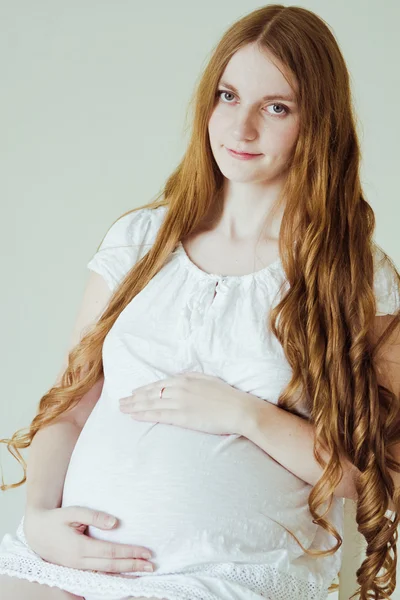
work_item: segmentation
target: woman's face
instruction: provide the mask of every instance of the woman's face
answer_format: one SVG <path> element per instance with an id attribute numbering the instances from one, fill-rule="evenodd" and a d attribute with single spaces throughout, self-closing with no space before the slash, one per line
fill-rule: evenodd
<path id="1" fill-rule="evenodd" d="M 298 137 L 299 127 L 299 115 L 294 96 L 295 92 L 269 57 L 268 51 L 262 51 L 254 44 L 249 44 L 236 52 L 229 61 L 219 82 L 216 103 L 208 127 L 211 148 L 215 159 L 221 171 L 226 178 L 237 182 L 267 183 L 282 175 L 286 170 Z M 260 154 L 251 160 L 240 160 L 234 157 L 228 152 L 228 148 L 237 151 Z M 282 98 L 288 95 L 292 100 Z M 268 99 L 263 98 L 268 95 L 272 96 Z"/>

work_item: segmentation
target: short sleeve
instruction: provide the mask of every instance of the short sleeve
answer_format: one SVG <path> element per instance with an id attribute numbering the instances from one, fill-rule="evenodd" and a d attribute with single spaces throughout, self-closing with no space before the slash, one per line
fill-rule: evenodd
<path id="1" fill-rule="evenodd" d="M 162 206 L 155 209 L 145 208 L 139 209 L 120 217 L 108 230 L 99 248 L 87 264 L 87 268 L 101 275 L 105 280 L 110 289 L 114 291 L 132 267 L 147 253 L 155 239 L 167 207 Z"/>
<path id="2" fill-rule="evenodd" d="M 380 248 L 376 246 L 374 257 L 374 291 L 376 299 L 376 306 L 377 310 L 376 315 L 380 316 L 388 314 L 393 314 L 399 310 L 400 306 L 400 292 L 397 275 L 393 267 L 387 259 L 385 255 Z"/>

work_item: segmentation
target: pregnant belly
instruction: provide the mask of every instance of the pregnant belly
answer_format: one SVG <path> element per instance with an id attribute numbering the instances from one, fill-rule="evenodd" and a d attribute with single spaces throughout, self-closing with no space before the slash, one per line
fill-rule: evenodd
<path id="1" fill-rule="evenodd" d="M 316 533 L 316 525 L 312 523 L 307 503 L 310 486 L 293 475 L 246 438 L 238 435 L 219 436 L 163 424 L 139 422 L 99 402 L 83 429 L 72 455 L 64 486 L 63 506 L 79 505 L 107 512 L 119 519 L 118 527 L 108 532 L 89 527 L 89 535 L 99 539 L 146 546 L 152 550 L 158 574 L 199 567 L 206 563 L 238 561 L 256 563 L 275 562 L 284 558 L 285 562 L 301 555 L 303 551 L 285 528 L 293 532 L 305 547 L 309 547 Z"/>

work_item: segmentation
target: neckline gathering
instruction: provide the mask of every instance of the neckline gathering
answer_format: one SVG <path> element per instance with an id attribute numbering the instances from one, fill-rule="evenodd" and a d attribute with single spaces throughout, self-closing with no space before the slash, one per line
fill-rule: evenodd
<path id="1" fill-rule="evenodd" d="M 269 272 L 280 268 L 281 264 L 281 259 L 279 257 L 262 269 L 250 273 L 239 275 L 227 275 L 212 273 L 205 271 L 196 265 L 191 259 L 187 253 L 181 241 L 179 241 L 178 244 L 177 249 L 180 253 L 187 267 L 205 279 L 212 279 L 222 281 L 244 282 L 248 280 L 261 278 Z"/>

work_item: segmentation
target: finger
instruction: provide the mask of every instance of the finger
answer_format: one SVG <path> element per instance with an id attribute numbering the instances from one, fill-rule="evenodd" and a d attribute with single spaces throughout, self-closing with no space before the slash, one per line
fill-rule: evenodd
<path id="1" fill-rule="evenodd" d="M 164 410 L 179 410 L 180 406 L 176 401 L 169 397 L 160 399 L 159 397 L 153 397 L 154 398 L 150 398 L 144 401 L 139 401 L 130 403 L 126 402 L 120 405 L 120 412 L 131 415 L 134 414 L 153 411 Z"/>
<path id="2" fill-rule="evenodd" d="M 156 423 L 160 423 L 173 425 L 183 427 L 188 426 L 186 422 L 187 421 L 186 416 L 179 411 L 175 410 L 161 409 L 163 410 L 151 410 L 136 412 L 131 412 L 129 415 L 133 420 L 144 421 Z"/>
<path id="3" fill-rule="evenodd" d="M 122 412 L 129 413 L 147 410 L 161 409 L 165 408 L 170 409 L 180 409 L 181 404 L 179 388 L 181 384 L 177 385 L 175 383 L 175 387 L 166 387 L 164 388 L 160 399 L 160 391 L 163 387 L 157 388 L 154 387 L 139 393 L 134 396 L 119 400 L 119 410 Z"/>
<path id="4" fill-rule="evenodd" d="M 162 387 L 167 387 L 163 384 L 158 382 L 155 384 L 150 384 L 146 386 L 132 390 L 132 395 L 125 397 L 120 398 L 119 401 L 120 406 L 125 405 L 131 404 L 135 402 L 140 398 L 148 398 L 152 396 L 159 396 Z"/>
<path id="5" fill-rule="evenodd" d="M 75 506 L 71 507 L 66 507 L 62 509 L 66 514 L 68 524 L 84 524 L 93 526 L 100 529 L 109 529 L 115 526 L 118 521 L 114 516 L 104 512 L 94 510 L 84 507 L 78 507 Z"/>
<path id="6" fill-rule="evenodd" d="M 148 393 L 147 398 L 134 401 L 126 401 L 120 404 L 119 408 L 121 412 L 132 414 L 135 413 L 147 411 L 162 410 L 182 410 L 182 403 L 179 398 L 173 397 L 172 392 L 169 396 L 167 388 L 165 391 L 166 396 L 164 398 L 164 391 L 161 399 L 156 392 Z"/>
<path id="7" fill-rule="evenodd" d="M 70 522 L 71 527 L 72 527 L 81 533 L 84 533 L 86 530 L 88 526 L 84 524 L 80 524 L 75 522 L 71 523 Z"/>
<path id="8" fill-rule="evenodd" d="M 179 372 L 174 376 L 158 380 L 149 384 L 132 389 L 131 395 L 120 399 L 121 400 L 131 400 L 134 395 L 156 390 L 159 395 L 159 390 L 163 387 L 173 387 L 177 379 L 181 379 L 186 377 L 191 378 L 197 378 L 211 380 L 219 379 L 218 377 L 201 372 L 193 371 L 188 371 L 184 370 Z"/>
<path id="9" fill-rule="evenodd" d="M 125 572 L 129 573 L 134 572 L 153 571 L 154 569 L 152 565 L 148 561 L 137 559 L 117 559 L 113 560 L 104 558 L 94 558 L 90 557 L 83 560 L 83 570 L 94 570 L 109 573 L 120 573 Z M 145 568 L 147 567 L 152 567 L 149 569 Z"/>
<path id="10" fill-rule="evenodd" d="M 124 558 L 151 559 L 151 553 L 147 548 L 136 545 L 118 544 L 96 539 L 86 536 L 82 546 L 82 552 L 84 557 L 91 558 L 120 559 Z"/>
<path id="11" fill-rule="evenodd" d="M 131 395 L 126 397 L 120 398 L 119 401 L 125 401 L 125 403 L 129 403 L 129 401 L 134 401 L 134 397 L 136 397 L 143 394 L 147 399 L 149 396 L 155 395 L 159 398 L 160 390 L 164 387 L 170 389 L 177 385 L 177 380 L 181 380 L 188 376 L 196 377 L 206 379 L 216 379 L 215 377 L 202 373 L 187 371 L 177 372 L 175 376 L 162 379 L 149 383 L 149 384 L 132 389 Z M 165 390 L 162 395 L 164 396 Z"/>
<path id="12" fill-rule="evenodd" d="M 145 385 L 132 389 L 132 395 L 126 398 L 131 399 L 133 395 L 144 392 L 145 393 L 150 390 L 159 390 L 163 387 L 170 387 L 176 384 L 176 376 L 170 377 L 158 380 Z"/>

